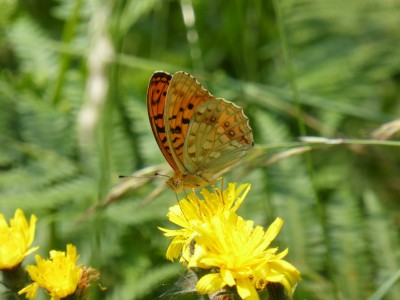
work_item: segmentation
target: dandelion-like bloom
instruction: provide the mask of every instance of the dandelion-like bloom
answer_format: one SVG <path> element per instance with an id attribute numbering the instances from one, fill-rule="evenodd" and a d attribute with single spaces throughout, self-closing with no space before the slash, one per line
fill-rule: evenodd
<path id="1" fill-rule="evenodd" d="M 27 255 L 38 249 L 38 247 L 36 247 L 29 249 L 34 239 L 37 218 L 33 215 L 31 215 L 29 225 L 26 219 L 24 213 L 21 209 L 17 209 L 14 216 L 10 221 L 10 227 L 7 223 L 3 214 L 0 213 L 0 270 L 10 270 L 20 265 L 26 255 Z"/>
<path id="2" fill-rule="evenodd" d="M 184 228 L 175 230 L 162 229 L 167 237 L 174 237 L 167 251 L 167 258 L 173 259 L 181 255 L 181 261 L 188 269 L 203 270 L 201 274 L 208 273 L 199 279 L 196 288 L 200 293 L 211 294 L 227 287 L 235 287 L 237 292 L 242 299 L 259 299 L 258 292 L 262 290 L 270 283 L 277 283 L 282 285 L 291 297 L 295 286 L 300 277 L 299 271 L 292 265 L 283 259 L 288 253 L 287 249 L 281 252 L 276 248 L 269 248 L 271 243 L 278 234 L 283 224 L 283 219 L 277 218 L 266 231 L 260 226 L 254 226 L 254 221 L 247 221 L 237 215 L 236 211 L 244 199 L 250 188 L 250 185 L 241 185 L 237 190 L 234 184 L 229 184 L 229 188 L 222 193 L 216 188 L 213 193 L 203 189 L 201 193 L 205 199 L 200 199 L 193 193 L 169 210 L 168 217 L 170 221 Z"/>
<path id="3" fill-rule="evenodd" d="M 205 294 L 213 293 L 226 286 L 236 286 L 237 291 L 242 299 L 259 299 L 257 292 L 265 288 L 268 283 L 279 283 L 284 286 L 289 295 L 292 295 L 293 289 L 299 279 L 300 273 L 294 266 L 282 259 L 288 253 L 287 249 L 279 253 L 277 248 L 267 248 L 279 232 L 283 224 L 283 219 L 277 218 L 266 232 L 261 226 L 254 227 L 253 221 L 246 221 L 239 217 L 228 220 L 223 220 L 216 215 L 211 221 L 195 228 L 198 235 L 195 239 L 196 243 L 193 255 L 189 259 L 188 268 L 198 268 L 218 271 L 207 274 L 200 278 L 196 287 L 199 292 Z"/>
<path id="4" fill-rule="evenodd" d="M 221 193 L 220 189 L 214 188 L 214 193 L 202 188 L 201 193 L 205 199 L 199 199 L 195 193 L 189 194 L 187 198 L 180 201 L 179 204 L 170 207 L 167 217 L 173 223 L 183 228 L 175 230 L 160 228 L 167 237 L 172 237 L 173 239 L 167 251 L 166 257 L 172 261 L 182 254 L 181 262 L 185 263 L 190 255 L 191 243 L 196 234 L 193 228 L 197 225 L 200 225 L 216 215 L 222 216 L 220 218 L 226 219 L 238 209 L 250 189 L 250 184 L 243 184 L 236 188 L 236 183 L 230 183 L 227 188 Z"/>
<path id="5" fill-rule="evenodd" d="M 51 296 L 51 300 L 58 300 L 73 294 L 77 288 L 82 272 L 82 267 L 75 265 L 78 258 L 76 251 L 76 247 L 68 243 L 66 253 L 62 251 L 56 251 L 54 250 L 50 251 L 50 259 L 43 259 L 38 255 L 35 256 L 36 262 L 37 265 L 30 265 L 26 268 L 31 278 L 34 282 L 17 293 L 20 294 L 26 293 L 26 297 L 30 299 L 35 299 L 39 286 L 45 289 Z"/>

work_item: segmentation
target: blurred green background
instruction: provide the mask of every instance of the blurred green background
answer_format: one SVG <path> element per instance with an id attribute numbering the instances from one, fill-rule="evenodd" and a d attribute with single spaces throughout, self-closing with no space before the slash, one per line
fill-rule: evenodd
<path id="1" fill-rule="evenodd" d="M 176 195 L 165 186 L 165 177 L 151 178 L 156 171 L 167 175 L 169 170 L 152 134 L 147 115 L 146 96 L 148 81 L 154 71 L 163 70 L 172 73 L 181 70 L 191 73 L 214 95 L 225 98 L 243 107 L 253 129 L 256 146 L 245 160 L 224 176 L 226 180 L 252 184 L 252 188 L 239 213 L 266 227 L 279 215 L 286 222 L 275 245 L 282 250 L 289 246 L 288 260 L 301 271 L 302 277 L 293 299 L 399 299 L 400 295 L 400 196 L 400 158 L 398 137 L 399 123 L 391 123 L 377 132 L 379 127 L 398 118 L 400 111 L 400 2 L 395 0 L 368 1 L 362 0 L 201 1 L 197 0 L 166 1 L 0 0 L 0 211 L 9 218 L 17 207 L 39 218 L 35 244 L 40 246 L 39 254 L 47 258 L 50 249 L 64 250 L 68 242 L 77 245 L 81 263 L 92 266 L 101 272 L 101 284 L 108 289 L 101 293 L 94 287 L 91 299 L 199 299 L 198 295 L 188 294 L 194 287 L 185 277 L 185 269 L 164 259 L 168 243 L 157 226 L 173 227 L 166 222 L 167 208 L 176 203 Z M 308 147 L 297 140 L 301 136 L 317 136 L 358 140 L 337 144 L 312 144 Z M 136 176 L 124 180 L 118 179 L 119 174 Z M 390 139 L 393 143 L 385 144 L 375 138 Z M 33 254 L 24 263 L 33 262 Z"/>

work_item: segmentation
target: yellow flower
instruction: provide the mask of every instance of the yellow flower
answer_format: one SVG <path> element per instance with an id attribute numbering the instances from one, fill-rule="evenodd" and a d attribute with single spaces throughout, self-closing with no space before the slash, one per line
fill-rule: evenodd
<path id="1" fill-rule="evenodd" d="M 183 253 L 181 262 L 187 261 L 190 255 L 193 238 L 197 235 L 193 228 L 197 225 L 202 224 L 217 215 L 224 219 L 230 218 L 236 211 L 242 203 L 250 188 L 250 184 L 243 184 L 236 188 L 236 183 L 229 183 L 228 188 L 221 192 L 217 187 L 212 193 L 206 189 L 202 189 L 201 193 L 205 199 L 201 199 L 194 193 L 189 194 L 187 198 L 182 200 L 178 204 L 171 207 L 167 216 L 169 220 L 182 228 L 177 230 L 173 230 L 162 228 L 158 228 L 163 231 L 165 236 L 173 238 L 172 242 L 168 248 L 166 256 L 171 261 L 178 257 Z"/>
<path id="2" fill-rule="evenodd" d="M 68 296 L 74 293 L 81 277 L 82 271 L 82 267 L 75 265 L 78 258 L 76 251 L 76 247 L 68 243 L 67 248 L 67 252 L 57 251 L 54 250 L 50 251 L 50 260 L 43 259 L 38 255 L 35 256 L 36 262 L 37 265 L 30 265 L 26 268 L 31 278 L 34 282 L 17 293 L 20 295 L 26 292 L 26 297 L 30 299 L 35 299 L 37 291 L 40 286 L 46 290 L 51 296 L 51 300 L 57 300 Z"/>
<path id="3" fill-rule="evenodd" d="M 192 193 L 176 205 L 170 208 L 168 215 L 169 220 L 182 228 L 175 230 L 160 228 L 167 237 L 172 237 L 173 239 L 167 251 L 167 258 L 173 260 L 181 255 L 181 261 L 188 269 L 192 269 L 201 274 L 207 273 L 198 280 L 196 290 L 203 294 L 211 294 L 234 286 L 241 299 L 255 300 L 259 298 L 258 292 L 263 290 L 270 283 L 277 283 L 282 285 L 290 296 L 291 296 L 298 280 L 300 279 L 300 272 L 292 265 L 283 259 L 288 253 L 287 249 L 279 253 L 277 248 L 270 248 L 270 244 L 278 234 L 283 224 L 283 219 L 277 218 L 266 231 L 260 226 L 255 226 L 253 221 L 247 221 L 235 214 L 250 189 L 250 185 L 244 184 L 236 188 L 236 184 L 229 184 L 228 188 L 222 192 L 216 188 L 211 192 L 205 189 L 201 191 L 203 199 Z"/>
<path id="4" fill-rule="evenodd" d="M 227 285 L 231 287 L 236 286 L 238 293 L 242 299 L 259 299 L 257 291 L 261 290 L 270 282 L 282 284 L 290 296 L 300 276 L 299 271 L 289 263 L 281 259 L 288 253 L 287 249 L 277 254 L 278 248 L 268 248 L 273 239 L 277 236 L 283 224 L 283 219 L 277 218 L 266 232 L 261 226 L 254 227 L 253 222 L 244 220 L 240 217 L 227 219 L 222 219 L 217 215 L 208 222 L 195 227 L 194 229 L 198 234 L 195 239 L 194 253 L 189 257 L 188 268 L 197 268 L 214 270 L 208 274 L 201 277 L 197 284 L 196 288 L 200 293 L 209 294 L 216 292 Z"/>
<path id="5" fill-rule="evenodd" d="M 9 270 L 18 266 L 23 260 L 25 256 L 37 250 L 39 247 L 29 248 L 34 239 L 36 223 L 37 219 L 35 215 L 31 215 L 30 221 L 29 225 L 22 210 L 21 209 L 17 209 L 14 216 L 10 221 L 10 227 L 7 223 L 3 214 L 0 213 L 0 270 Z"/>

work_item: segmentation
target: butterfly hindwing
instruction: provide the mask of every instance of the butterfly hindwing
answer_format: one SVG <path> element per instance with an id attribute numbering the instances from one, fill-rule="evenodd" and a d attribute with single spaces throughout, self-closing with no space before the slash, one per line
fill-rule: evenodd
<path id="1" fill-rule="evenodd" d="M 244 114 L 242 108 L 221 98 L 214 98 L 202 103 L 198 106 L 190 124 L 184 151 L 184 163 L 187 169 L 192 173 L 202 172 L 206 173 L 215 174 L 240 160 L 253 146 L 253 136 L 248 119 Z"/>

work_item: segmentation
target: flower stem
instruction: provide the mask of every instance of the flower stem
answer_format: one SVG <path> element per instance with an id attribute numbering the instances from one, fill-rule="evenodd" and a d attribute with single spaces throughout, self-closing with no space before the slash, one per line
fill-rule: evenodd
<path id="1" fill-rule="evenodd" d="M 25 298 L 18 295 L 18 291 L 25 287 L 28 283 L 29 281 L 29 277 L 26 271 L 21 267 L 21 263 L 18 266 L 10 270 L 2 270 L 3 276 L 3 282 L 4 286 L 10 291 L 5 296 L 7 300 L 23 299 Z"/>

